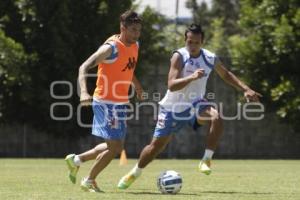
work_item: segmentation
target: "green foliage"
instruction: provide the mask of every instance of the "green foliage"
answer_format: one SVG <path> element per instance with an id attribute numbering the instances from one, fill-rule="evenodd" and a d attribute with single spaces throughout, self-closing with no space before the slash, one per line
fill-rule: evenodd
<path id="1" fill-rule="evenodd" d="M 23 81 L 22 82 L 26 80 L 25 76 L 22 73 L 22 66 L 26 64 L 27 57 L 22 46 L 23 45 L 21 45 L 5 35 L 3 31 L 0 28 L 0 71 L 1 77 L 5 77 L 5 80 L 2 80 L 1 85 L 13 85 L 17 82 L 17 78 L 18 76 L 19 81 Z"/>
<path id="2" fill-rule="evenodd" d="M 19 110 L 15 110 L 15 104 L 24 104 L 27 98 L 26 93 L 26 84 L 30 83 L 31 80 L 26 66 L 29 64 L 29 60 L 34 58 L 26 54 L 21 44 L 18 43 L 11 38 L 7 37 L 0 28 L 0 121 L 4 122 L 9 120 L 7 118 L 13 117 L 16 119 L 24 118 L 24 116 L 20 116 Z M 8 117 L 3 119 L 3 116 Z"/>
<path id="3" fill-rule="evenodd" d="M 210 27 L 211 17 L 211 12 L 208 7 L 207 3 L 204 1 L 199 5 L 198 6 L 197 0 L 188 0 L 186 3 L 186 7 L 192 10 L 193 16 L 193 20 L 196 24 L 197 23 L 201 24 L 204 29 L 208 29 Z"/>
<path id="4" fill-rule="evenodd" d="M 293 0 L 279 1 L 263 0 L 259 1 L 243 0 L 241 3 L 241 17 L 239 23 L 243 32 L 230 38 L 231 47 L 231 54 L 233 58 L 233 64 L 243 70 L 245 77 L 253 88 L 258 88 L 264 95 L 264 100 L 269 111 L 276 111 L 282 119 L 291 124 L 298 130 L 300 127 L 297 121 L 300 121 L 300 103 L 299 88 L 300 84 L 299 77 L 300 71 L 297 62 L 299 55 L 300 39 L 299 41 L 300 31 L 299 29 L 300 19 L 299 15 L 300 11 L 298 2 Z"/>
<path id="5" fill-rule="evenodd" d="M 196 0 L 188 0 L 186 4 L 188 8 L 192 10 L 194 21 L 194 22 L 199 23 L 201 24 L 205 31 L 208 41 L 214 32 L 210 29 L 215 26 L 214 21 L 218 19 L 222 19 L 222 28 L 223 26 L 225 36 L 234 34 L 238 32 L 238 27 L 236 23 L 239 17 L 239 11 L 240 7 L 239 2 L 238 0 L 212 0 L 212 6 L 210 9 L 209 7 L 205 1 L 203 1 L 199 6 Z"/>
<path id="6" fill-rule="evenodd" d="M 299 38 L 300 32 L 300 15 L 299 2 L 295 0 L 281 0 L 277 1 L 267 0 L 244 0 L 240 1 L 232 0 L 228 1 L 216 0 L 212 0 L 212 7 L 210 8 L 204 3 L 198 5 L 196 0 L 189 0 L 187 5 L 193 12 L 194 20 L 201 23 L 205 29 L 207 37 L 205 47 L 216 52 L 222 57 L 226 57 L 229 63 L 233 63 L 233 69 L 238 71 L 242 78 L 253 88 L 263 93 L 264 97 L 263 102 L 266 106 L 268 111 L 275 112 L 285 121 L 293 125 L 295 129 L 300 129 L 300 125 L 295 121 L 300 121 L 300 114 L 299 77 L 300 71 L 297 62 L 299 55 L 300 42 Z"/>
<path id="7" fill-rule="evenodd" d="M 168 52 L 166 51 L 165 42 L 165 38 L 166 38 L 165 34 L 163 30 L 164 27 L 167 23 L 164 17 L 161 15 L 157 13 L 149 7 L 147 7 L 144 11 L 141 16 L 143 20 L 143 26 L 140 41 L 141 48 L 140 49 L 139 61 L 142 65 L 139 65 L 144 67 L 150 64 L 153 66 L 153 65 L 158 64 L 160 60 L 164 58 Z M 139 67 L 138 70 L 142 69 L 142 67 Z M 142 75 L 142 73 L 138 74 Z"/>
<path id="8" fill-rule="evenodd" d="M 18 0 L 14 1 L 8 0 L 0 0 L 0 76 L 0 96 L 1 100 L 0 107 L 0 122 L 26 123 L 38 129 L 62 136 L 71 133 L 75 135 L 83 131 L 77 124 L 76 111 L 79 102 L 77 94 L 77 79 L 79 66 L 110 36 L 120 32 L 119 17 L 125 10 L 136 7 L 131 0 L 91 0 L 87 1 L 77 0 Z M 154 64 L 166 54 L 162 29 L 165 23 L 164 17 L 147 8 L 142 15 L 144 19 L 143 32 L 141 40 L 141 49 L 139 62 L 141 66 L 148 63 Z M 55 121 L 50 118 L 50 106 L 56 102 L 65 102 L 73 104 L 73 116 L 71 120 L 65 121 Z M 63 100 L 51 98 L 50 91 L 50 86 L 53 81 L 63 81 L 71 81 L 73 85 L 72 97 Z M 82 120 L 89 124 L 92 119 L 92 108 L 82 109 Z M 67 116 L 70 112 L 63 107 L 55 107 L 55 116 Z M 57 86 L 55 90 L 55 95 L 64 95 L 69 94 L 69 88 Z M 94 89 L 95 82 L 93 78 L 91 84 Z M 139 75 L 143 75 L 143 71 L 139 71 Z"/>
<path id="9" fill-rule="evenodd" d="M 239 28 L 236 23 L 239 18 L 240 9 L 239 0 L 226 0 L 228 1 L 220 0 L 213 0 L 212 3 L 211 16 L 211 20 L 213 21 L 215 17 L 221 18 L 223 19 L 223 23 L 224 33 L 227 35 L 231 35 L 237 33 L 239 30 Z"/>
<path id="10" fill-rule="evenodd" d="M 116 1 L 102 0 L 85 1 L 77 0 L 54 0 L 50 1 L 42 0 L 19 0 L 15 1 L 5 0 L 0 2 L 1 13 L 0 14 L 0 20 L 1 26 L 6 34 L 19 44 L 14 46 L 12 42 L 8 43 L 5 53 L 14 52 L 11 56 L 11 63 L 7 63 L 6 69 L 18 71 L 10 77 L 16 77 L 14 84 L 19 86 L 13 89 L 6 85 L 2 85 L 9 95 L 13 92 L 20 95 L 23 94 L 22 98 L 18 96 L 11 98 L 4 96 L 1 106 L 3 113 L 2 119 L 12 122 L 27 123 L 39 129 L 46 131 L 63 135 L 61 132 L 62 128 L 66 134 L 71 132 L 75 134 L 82 130 L 77 126 L 76 112 L 74 112 L 72 120 L 60 122 L 55 121 L 50 118 L 50 107 L 52 103 L 59 101 L 67 102 L 73 105 L 75 111 L 78 104 L 78 98 L 76 94 L 76 83 L 78 72 L 78 68 L 83 61 L 91 54 L 111 35 L 119 32 L 119 15 L 123 12 L 131 7 L 132 3 L 130 0 L 120 0 Z M 59 80 L 70 81 L 74 85 L 73 95 L 71 98 L 64 100 L 53 99 L 50 95 L 50 86 L 53 81 L 61 81 Z M 64 95 L 69 93 L 68 87 L 56 87 L 54 93 Z M 67 116 L 69 111 L 62 107 L 58 107 L 55 111 L 59 116 Z M 27 75 L 29 81 L 22 88 L 18 85 L 23 75 Z M 35 55 L 35 59 L 27 59 L 23 54 Z M 85 118 L 92 118 L 88 114 Z M 21 99 L 24 101 L 20 104 Z M 86 113 L 91 113 L 90 110 Z"/>
<path id="11" fill-rule="evenodd" d="M 183 25 L 168 24 L 168 25 L 164 27 L 165 42 L 164 43 L 166 50 L 168 53 L 168 59 L 174 50 L 184 46 L 185 44 L 184 38 L 184 34 L 187 26 Z"/>
<path id="12" fill-rule="evenodd" d="M 58 80 L 71 81 L 75 87 L 71 98 L 62 101 L 71 103 L 75 109 L 78 104 L 78 98 L 76 94 L 76 83 L 78 68 L 83 61 L 92 53 L 111 35 L 119 32 L 119 14 L 132 7 L 136 9 L 131 0 L 93 0 L 89 1 L 75 0 L 18 0 L 14 1 L 2 0 L 0 6 L 0 121 L 27 122 L 38 128 L 45 129 L 49 132 L 59 133 L 62 126 L 65 132 L 80 132 L 75 116 L 69 121 L 60 123 L 52 120 L 49 116 L 50 105 L 58 100 L 51 98 L 49 89 L 52 82 Z M 283 119 L 299 128 L 297 121 L 300 121 L 299 70 L 297 59 L 299 55 L 300 15 L 299 3 L 295 0 L 276 1 L 268 0 L 244 0 L 240 1 L 232 0 L 228 1 L 214 0 L 210 9 L 205 3 L 198 5 L 196 0 L 190 0 L 187 5 L 193 10 L 195 21 L 202 24 L 206 33 L 206 40 L 205 47 L 216 52 L 222 57 L 228 58 L 230 52 L 231 59 L 227 63 L 232 62 L 234 68 L 238 69 L 243 79 L 253 87 L 264 94 L 264 101 L 269 111 L 275 111 Z M 144 20 L 139 61 L 138 76 L 146 74 L 148 67 L 155 65 L 170 55 L 171 51 L 183 44 L 183 27 L 178 27 L 176 31 L 174 26 L 168 24 L 163 16 L 147 7 L 142 15 Z M 68 94 L 68 88 L 56 88 L 57 94 Z M 62 114 L 69 113 L 58 107 L 57 112 Z M 89 113 L 87 119 L 92 118 Z"/>
<path id="13" fill-rule="evenodd" d="M 227 38 L 224 32 L 225 32 L 225 28 L 224 30 L 223 25 L 224 21 L 223 18 L 216 18 L 212 21 L 211 28 L 212 35 L 211 39 L 207 42 L 207 46 L 206 44 L 205 47 L 214 52 L 217 53 L 218 56 L 227 56 Z"/>
<path id="14" fill-rule="evenodd" d="M 231 64 L 231 60 L 229 57 L 229 51 L 228 38 L 239 31 L 239 28 L 236 22 L 238 18 L 240 6 L 239 1 L 235 0 L 226 1 L 218 0 L 213 0 L 211 9 L 204 1 L 199 6 L 196 0 L 190 0 L 186 3 L 188 8 L 192 9 L 194 21 L 197 23 L 201 24 L 205 32 L 205 38 L 204 47 L 216 53 L 220 57 L 222 61 L 229 65 Z"/>

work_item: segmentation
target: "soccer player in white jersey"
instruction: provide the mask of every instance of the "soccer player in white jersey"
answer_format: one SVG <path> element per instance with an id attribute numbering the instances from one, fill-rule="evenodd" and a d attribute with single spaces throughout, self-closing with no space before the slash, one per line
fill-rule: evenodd
<path id="1" fill-rule="evenodd" d="M 126 189 L 141 175 L 142 169 L 146 167 L 159 153 L 163 151 L 166 146 L 170 141 L 172 137 L 172 133 L 176 132 L 186 124 L 191 124 L 194 128 L 205 123 L 209 125 L 206 142 L 206 148 L 202 159 L 199 164 L 199 170 L 203 173 L 209 175 L 211 172 L 211 160 L 223 130 L 222 121 L 217 110 L 208 103 L 204 98 L 207 80 L 211 71 L 215 70 L 220 77 L 228 84 L 243 92 L 247 101 L 259 101 L 260 94 L 251 89 L 240 80 L 231 72 L 225 68 L 215 54 L 205 49 L 201 48 L 204 37 L 204 33 L 200 25 L 193 24 L 185 31 L 185 47 L 181 48 L 174 52 L 170 61 L 170 69 L 168 77 L 168 90 L 164 98 L 159 102 L 160 108 L 158 119 L 151 143 L 144 148 L 141 153 L 138 162 L 129 173 L 122 177 L 118 184 L 118 189 Z"/>

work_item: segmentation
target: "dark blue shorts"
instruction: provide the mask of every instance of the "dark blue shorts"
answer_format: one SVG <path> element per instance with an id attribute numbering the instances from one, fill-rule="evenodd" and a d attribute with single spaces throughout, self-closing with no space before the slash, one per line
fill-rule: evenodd
<path id="1" fill-rule="evenodd" d="M 161 105 L 160 108 L 158 118 L 153 137 L 160 137 L 170 135 L 170 134 L 178 132 L 181 128 L 187 125 L 188 125 L 192 126 L 195 130 L 200 126 L 197 121 L 197 116 L 209 107 L 211 107 L 211 104 L 210 106 L 204 98 L 193 103 L 193 107 L 189 108 L 182 112 L 178 113 L 173 112 L 165 110 Z"/>

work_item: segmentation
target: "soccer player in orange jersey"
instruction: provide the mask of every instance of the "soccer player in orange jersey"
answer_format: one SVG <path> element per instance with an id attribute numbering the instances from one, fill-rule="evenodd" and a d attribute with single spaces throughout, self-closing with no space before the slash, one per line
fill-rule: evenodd
<path id="1" fill-rule="evenodd" d="M 142 98 L 142 89 L 140 84 L 134 75 L 134 72 L 138 58 L 138 50 L 139 48 L 138 41 L 141 31 L 141 19 L 138 14 L 132 11 L 127 11 L 120 16 L 120 25 L 121 33 L 118 35 L 114 35 L 107 39 L 107 41 L 80 66 L 78 79 L 80 87 L 80 100 L 82 105 L 88 105 L 92 100 L 92 105 L 94 114 L 92 130 L 92 134 L 105 140 L 105 142 L 88 151 L 78 155 L 72 154 L 67 155 L 65 159 L 69 169 L 69 178 L 74 184 L 76 181 L 76 177 L 79 167 L 82 162 L 96 158 L 96 160 L 89 173 L 81 182 L 81 188 L 86 191 L 95 192 L 101 192 L 95 181 L 97 176 L 111 161 L 117 155 L 123 150 L 123 143 L 126 133 L 126 109 L 128 101 L 128 95 L 130 84 L 134 85 L 138 98 Z M 86 78 L 88 70 L 98 65 L 97 81 L 96 88 L 92 97 L 87 93 Z"/>

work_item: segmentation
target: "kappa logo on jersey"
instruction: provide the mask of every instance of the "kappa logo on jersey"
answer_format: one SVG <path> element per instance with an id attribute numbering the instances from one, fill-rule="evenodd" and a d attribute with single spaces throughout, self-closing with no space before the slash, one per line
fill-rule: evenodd
<path id="1" fill-rule="evenodd" d="M 133 58 L 129 58 L 128 61 L 128 62 L 125 68 L 122 70 L 123 72 L 127 70 L 127 69 L 130 70 L 134 69 L 136 65 L 136 62 L 135 57 L 131 57 Z"/>

